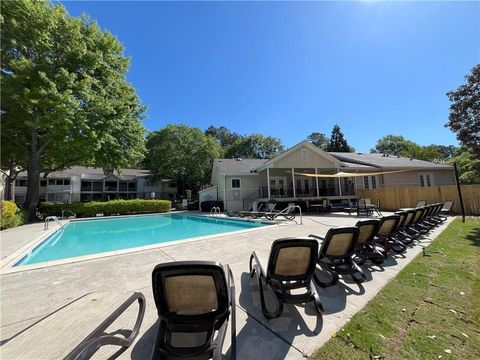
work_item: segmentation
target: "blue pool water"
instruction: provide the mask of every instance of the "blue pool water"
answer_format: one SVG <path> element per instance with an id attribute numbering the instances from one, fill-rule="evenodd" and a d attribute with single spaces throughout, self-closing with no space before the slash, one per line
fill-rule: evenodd
<path id="1" fill-rule="evenodd" d="M 268 224 L 205 217 L 183 214 L 171 214 L 167 215 L 158 215 L 112 218 L 78 221 L 72 221 L 65 226 L 63 230 L 58 231 L 48 238 L 15 264 L 15 266 L 37 263 L 105 252 L 156 244 L 195 237 L 229 232 L 264 226 Z"/>

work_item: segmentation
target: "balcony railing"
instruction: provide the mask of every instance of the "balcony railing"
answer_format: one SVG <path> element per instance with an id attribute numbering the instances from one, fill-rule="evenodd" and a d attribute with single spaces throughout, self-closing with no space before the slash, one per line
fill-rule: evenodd
<path id="1" fill-rule="evenodd" d="M 287 186 L 289 187 L 270 186 L 270 198 L 293 198 L 294 196 L 293 187 Z M 306 197 L 317 197 L 317 192 L 316 187 L 295 187 L 295 195 L 297 198 Z M 324 196 L 339 196 L 340 194 L 333 185 L 329 187 L 319 187 L 318 195 L 321 197 Z M 264 186 L 258 188 L 258 194 L 259 198 L 268 198 L 268 187 Z M 348 185 L 346 186 L 342 186 L 342 195 L 354 195 L 354 187 Z"/>

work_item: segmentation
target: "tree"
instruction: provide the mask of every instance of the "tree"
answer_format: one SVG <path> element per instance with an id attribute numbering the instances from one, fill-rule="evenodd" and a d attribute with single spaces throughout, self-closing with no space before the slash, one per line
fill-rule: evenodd
<path id="1" fill-rule="evenodd" d="M 285 149 L 280 139 L 269 136 L 264 136 L 260 134 L 253 134 L 248 136 L 243 136 L 236 140 L 233 145 L 228 148 L 225 155 L 228 158 L 248 158 L 267 159 L 272 157 Z"/>
<path id="2" fill-rule="evenodd" d="M 460 182 L 467 183 L 480 182 L 480 158 L 474 154 L 473 150 L 466 147 L 460 147 L 455 151 L 453 156 L 448 160 L 448 163 L 452 164 L 456 163 L 458 168 Z"/>
<path id="3" fill-rule="evenodd" d="M 422 146 L 399 135 L 387 135 L 377 141 L 376 147 L 370 150 L 371 153 L 379 153 L 405 157 L 428 161 L 445 161 L 451 156 L 455 148 L 454 146 L 450 145 L 451 146 L 436 145 Z"/>
<path id="4" fill-rule="evenodd" d="M 235 141 L 242 137 L 238 134 L 230 131 L 230 130 L 223 126 L 217 128 L 212 125 L 205 130 L 205 135 L 210 136 L 217 140 L 220 145 L 223 149 L 226 149 L 234 144 Z"/>
<path id="5" fill-rule="evenodd" d="M 462 85 L 456 90 L 447 93 L 449 100 L 453 102 L 450 106 L 450 112 L 448 122 L 445 126 L 449 127 L 452 131 L 456 133 L 457 139 L 465 146 L 471 149 L 476 156 L 480 158 L 480 63 L 472 68 L 470 74 L 465 77 L 467 84 Z"/>
<path id="6" fill-rule="evenodd" d="M 24 207 L 28 212 L 31 220 L 34 216 L 39 197 L 40 173 L 58 170 L 75 165 L 93 165 L 110 171 L 117 169 L 142 157 L 144 153 L 144 129 L 141 122 L 144 110 L 133 87 L 127 82 L 125 75 L 129 66 L 129 60 L 124 56 L 122 44 L 107 31 L 102 31 L 97 24 L 86 17 L 72 18 L 61 5 L 43 1 L 24 0 L 0 2 L 3 23 L 1 35 L 1 109 L 2 167 L 6 166 L 4 159 L 15 160 L 18 166 L 28 170 L 28 186 Z"/>
<path id="7" fill-rule="evenodd" d="M 316 132 L 314 132 L 309 135 L 308 134 L 307 140 L 319 148 L 324 151 L 328 151 L 329 141 L 329 140 L 325 134 Z"/>
<path id="8" fill-rule="evenodd" d="M 328 147 L 328 151 L 333 152 L 353 152 L 356 150 L 355 149 L 349 146 L 346 139 L 345 139 L 343 134 L 338 125 L 334 125 L 329 142 Z"/>
<path id="9" fill-rule="evenodd" d="M 204 134 L 200 129 L 187 126 L 188 125 L 174 125 L 170 124 L 160 130 L 150 133 L 147 138 L 147 154 L 145 160 L 145 164 L 147 168 L 163 177 L 175 179 L 178 184 L 182 184 L 184 191 L 186 186 L 194 190 L 198 190 L 201 184 L 208 182 L 211 174 L 213 159 L 219 157 L 221 152 L 220 145 L 211 137 Z"/>
<path id="10" fill-rule="evenodd" d="M 372 153 L 377 153 L 388 154 L 392 155 L 399 156 L 407 150 L 410 146 L 416 145 L 414 142 L 407 140 L 402 136 L 394 135 L 388 135 L 378 140 L 374 148 L 369 151 Z"/>

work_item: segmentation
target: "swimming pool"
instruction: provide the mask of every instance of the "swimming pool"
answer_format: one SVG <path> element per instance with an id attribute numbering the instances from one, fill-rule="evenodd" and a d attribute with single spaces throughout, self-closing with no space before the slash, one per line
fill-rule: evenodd
<path id="1" fill-rule="evenodd" d="M 32 264 L 106 252 L 126 249 L 209 235 L 218 234 L 260 227 L 269 225 L 264 223 L 215 218 L 184 214 L 160 214 L 158 215 L 136 216 L 99 219 L 70 221 L 63 229 L 56 232 L 35 247 L 13 265 L 16 266 Z"/>

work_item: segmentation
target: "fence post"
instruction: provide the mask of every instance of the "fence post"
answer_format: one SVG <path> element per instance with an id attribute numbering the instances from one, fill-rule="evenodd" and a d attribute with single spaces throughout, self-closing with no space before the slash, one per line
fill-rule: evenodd
<path id="1" fill-rule="evenodd" d="M 465 212 L 463 200 L 462 196 L 460 183 L 458 175 L 457 165 L 458 164 L 454 163 L 454 169 L 455 179 L 457 187 L 458 194 L 461 208 L 462 214 L 462 223 L 465 223 Z"/>

